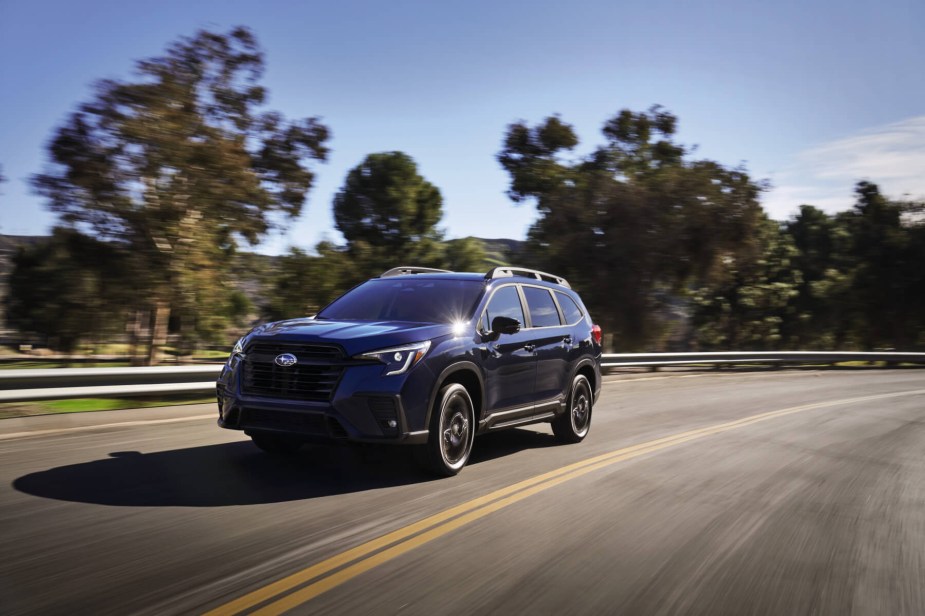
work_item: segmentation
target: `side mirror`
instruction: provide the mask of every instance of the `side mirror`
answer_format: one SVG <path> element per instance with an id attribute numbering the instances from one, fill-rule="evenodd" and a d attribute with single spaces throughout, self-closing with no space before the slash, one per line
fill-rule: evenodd
<path id="1" fill-rule="evenodd" d="M 514 334 L 521 330 L 521 323 L 517 320 L 509 317 L 501 316 L 497 316 L 492 320 L 491 327 L 492 333 L 498 336 L 502 334 Z"/>

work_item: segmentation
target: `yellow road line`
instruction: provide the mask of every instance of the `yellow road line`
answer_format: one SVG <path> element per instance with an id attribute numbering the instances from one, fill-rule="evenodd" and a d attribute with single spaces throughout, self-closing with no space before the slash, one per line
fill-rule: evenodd
<path id="1" fill-rule="evenodd" d="M 207 616 L 237 614 L 277 597 L 277 599 L 253 613 L 262 615 L 281 614 L 378 566 L 490 514 L 553 487 L 607 466 L 691 441 L 783 416 L 816 409 L 925 393 L 924 389 L 827 401 L 782 409 L 669 436 L 616 450 L 577 462 L 508 486 L 431 516 L 336 555 L 254 591 L 208 612 Z M 330 573 L 327 577 L 310 582 Z"/>

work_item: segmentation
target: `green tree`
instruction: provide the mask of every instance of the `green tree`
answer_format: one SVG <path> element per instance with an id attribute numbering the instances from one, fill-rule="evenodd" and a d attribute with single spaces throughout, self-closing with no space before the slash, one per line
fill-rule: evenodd
<path id="1" fill-rule="evenodd" d="M 120 247 L 93 239 L 69 229 L 56 228 L 51 237 L 34 246 L 21 248 L 13 258 L 5 309 L 8 324 L 20 330 L 47 335 L 49 346 L 67 353 L 73 352 L 81 342 L 97 342 L 107 335 L 124 331 L 128 311 L 126 301 L 130 293 L 130 273 L 123 267 L 125 254 Z"/>
<path id="2" fill-rule="evenodd" d="M 791 304 L 792 311 L 781 325 L 782 336 L 789 346 L 797 348 L 871 349 L 881 347 L 908 349 L 925 344 L 925 317 L 921 308 L 925 295 L 925 277 L 921 265 L 925 256 L 925 227 L 921 218 L 922 204 L 890 200 L 881 194 L 877 185 L 861 181 L 856 187 L 857 201 L 853 209 L 831 216 L 809 205 L 802 206 L 799 213 L 783 226 L 797 250 L 793 263 L 801 275 L 797 296 Z"/>
<path id="3" fill-rule="evenodd" d="M 452 271 L 464 271 L 477 272 L 486 271 L 491 268 L 486 262 L 486 257 L 484 245 L 478 238 L 468 237 L 445 241 L 443 267 Z"/>
<path id="4" fill-rule="evenodd" d="M 349 281 L 357 279 L 355 267 L 346 251 L 328 242 L 320 242 L 316 248 L 318 255 L 310 255 L 299 249 L 291 249 L 289 253 L 280 258 L 277 268 L 277 272 L 270 283 L 269 302 L 263 314 L 271 320 L 302 317 L 313 315 L 348 288 Z"/>
<path id="5" fill-rule="evenodd" d="M 852 328 L 850 281 L 854 260 L 851 255 L 850 238 L 847 227 L 840 220 L 810 205 L 802 205 L 798 214 L 784 225 L 785 232 L 791 237 L 797 252 L 794 258 L 795 269 L 801 273 L 801 281 L 793 305 L 794 313 L 783 326 L 786 338 L 791 341 L 794 348 L 839 349 L 850 340 Z"/>
<path id="6" fill-rule="evenodd" d="M 919 294 L 923 280 L 921 262 L 914 260 L 918 249 L 912 242 L 914 234 L 910 232 L 912 226 L 903 220 L 906 206 L 900 202 L 890 201 L 881 194 L 876 184 L 864 181 L 856 185 L 857 200 L 854 209 L 842 216 L 851 236 L 851 253 L 856 262 L 850 287 L 854 305 L 857 337 L 866 348 L 881 346 L 908 347 L 915 338 L 916 322 L 921 322 L 921 305 L 912 304 L 910 300 Z"/>
<path id="7" fill-rule="evenodd" d="M 582 294 L 595 316 L 616 338 L 621 350 L 658 346 L 669 330 L 666 314 L 691 285 L 699 286 L 710 279 L 724 258 L 754 252 L 752 232 L 762 215 L 757 198 L 764 186 L 752 181 L 744 169 L 725 167 L 713 161 L 691 159 L 689 150 L 673 141 L 677 125 L 676 117 L 657 106 L 639 114 L 625 109 L 604 124 L 605 143 L 589 155 L 569 161 L 565 155 L 579 143 L 571 126 L 554 116 L 532 128 L 521 122 L 509 126 L 498 160 L 511 176 L 510 196 L 516 201 L 534 199 L 540 216 L 528 235 L 532 264 L 565 276 Z"/>
<path id="8" fill-rule="evenodd" d="M 713 283 L 694 294 L 695 308 L 693 319 L 698 344 L 701 348 L 722 350 L 735 349 L 773 350 L 790 347 L 792 342 L 786 339 L 786 324 L 792 321 L 796 310 L 794 305 L 803 282 L 801 273 L 794 265 L 799 253 L 790 236 L 774 221 L 765 218 L 756 230 L 755 238 L 757 250 L 741 258 L 728 257 L 723 261 L 722 270 Z"/>
<path id="9" fill-rule="evenodd" d="M 288 122 L 279 113 L 261 110 L 267 93 L 260 84 L 264 58 L 252 33 L 243 27 L 223 34 L 202 31 L 171 44 L 165 55 L 137 63 L 137 80 L 130 82 L 107 80 L 97 84 L 94 98 L 81 106 L 56 133 L 49 147 L 52 164 L 49 170 L 33 179 L 34 186 L 66 224 L 91 231 L 123 246 L 130 259 L 139 293 L 136 301 L 152 313 L 149 361 L 156 361 L 172 309 L 208 311 L 211 298 L 223 289 L 222 274 L 227 258 L 241 239 L 254 245 L 274 223 L 274 214 L 297 217 L 315 178 L 308 161 L 326 159 L 329 131 L 316 117 Z"/>
<path id="10" fill-rule="evenodd" d="M 420 175 L 413 159 L 403 152 L 388 152 L 368 155 L 362 163 L 350 170 L 343 186 L 334 199 L 333 207 L 336 226 L 346 239 L 350 250 L 372 263 L 396 263 L 432 264 L 440 259 L 438 244 L 443 237 L 436 225 L 442 217 L 442 198 L 440 190 Z"/>
<path id="11" fill-rule="evenodd" d="M 317 256 L 295 249 L 280 259 L 269 289 L 271 299 L 263 313 L 270 319 L 292 318 L 313 314 L 347 289 L 394 266 L 419 265 L 463 271 L 481 270 L 486 256 L 480 241 L 471 238 L 443 241 L 443 234 L 437 226 L 442 216 L 442 197 L 439 190 L 418 173 L 417 166 L 411 157 L 401 152 L 369 154 L 363 162 L 348 172 L 344 185 L 334 198 L 333 206 L 336 225 L 347 241 L 346 247 L 337 247 L 325 241 L 316 246 Z"/>
<path id="12" fill-rule="evenodd" d="M 363 162 L 349 172 L 343 186 L 335 197 L 333 205 L 336 225 L 347 241 L 347 249 L 354 267 L 347 282 L 353 284 L 394 266 L 410 264 L 442 268 L 471 269 L 479 266 L 484 257 L 481 247 L 475 240 L 464 239 L 443 243 L 443 233 L 437 226 L 442 217 L 442 196 L 438 188 L 421 176 L 413 159 L 403 152 L 388 152 L 368 155 Z"/>
<path id="13" fill-rule="evenodd" d="M 925 202 L 908 203 L 907 211 L 912 222 L 909 227 L 909 240 L 907 256 L 905 260 L 905 270 L 906 290 L 904 294 L 904 311 L 906 320 L 903 344 L 902 348 L 919 349 L 925 348 L 925 312 L 922 308 L 925 304 L 925 268 L 922 267 L 925 262 L 925 220 L 922 215 L 925 211 Z"/>

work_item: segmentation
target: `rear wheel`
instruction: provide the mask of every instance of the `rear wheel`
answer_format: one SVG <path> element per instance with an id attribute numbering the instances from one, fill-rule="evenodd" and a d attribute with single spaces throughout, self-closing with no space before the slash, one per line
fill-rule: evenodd
<path id="1" fill-rule="evenodd" d="M 252 434 L 251 437 L 255 445 L 266 453 L 279 456 L 283 456 L 295 454 L 301 448 L 302 443 L 295 439 L 278 436 L 259 434 Z"/>
<path id="2" fill-rule="evenodd" d="M 589 381 L 584 375 L 578 374 L 573 380 L 568 400 L 567 412 L 556 418 L 552 423 L 553 432 L 558 440 L 563 443 L 576 443 L 582 441 L 589 432 L 591 420 L 593 397 Z"/>
<path id="3" fill-rule="evenodd" d="M 465 466 L 471 452 L 475 433 L 474 410 L 471 399 L 465 387 L 458 383 L 452 383 L 445 386 L 440 390 L 431 420 L 428 442 L 420 451 L 422 461 L 427 469 L 441 476 L 454 476 Z"/>

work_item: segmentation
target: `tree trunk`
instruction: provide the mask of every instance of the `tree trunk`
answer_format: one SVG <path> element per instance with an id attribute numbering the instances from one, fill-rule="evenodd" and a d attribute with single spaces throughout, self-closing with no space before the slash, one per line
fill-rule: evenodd
<path id="1" fill-rule="evenodd" d="M 170 306 L 168 302 L 158 300 L 152 308 L 150 326 L 150 341 L 147 361 L 147 365 L 156 365 L 160 360 L 163 354 L 162 351 L 167 341 L 168 325 L 170 313 Z"/>
<path id="2" fill-rule="evenodd" d="M 138 366 L 142 365 L 140 354 L 138 349 L 140 336 L 141 320 L 141 309 L 136 309 L 133 311 L 131 324 L 129 330 L 130 339 L 129 346 L 130 362 L 132 366 Z"/>

